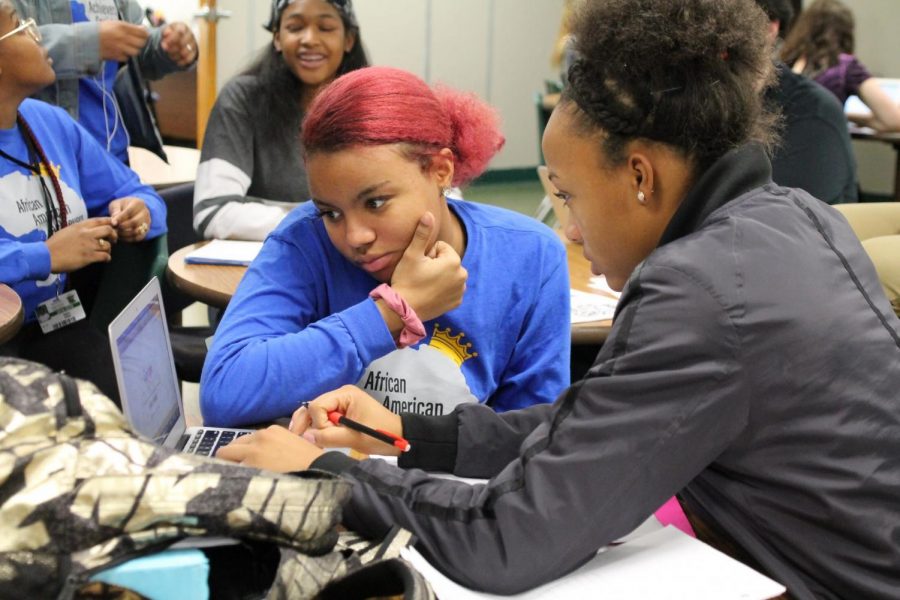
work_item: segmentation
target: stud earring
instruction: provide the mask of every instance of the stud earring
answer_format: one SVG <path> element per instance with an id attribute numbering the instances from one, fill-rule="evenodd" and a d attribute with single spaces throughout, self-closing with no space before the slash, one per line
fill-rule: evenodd
<path id="1" fill-rule="evenodd" d="M 637 194 L 637 198 L 639 203 L 644 204 L 646 203 L 646 197 L 643 191 L 639 191 Z"/>

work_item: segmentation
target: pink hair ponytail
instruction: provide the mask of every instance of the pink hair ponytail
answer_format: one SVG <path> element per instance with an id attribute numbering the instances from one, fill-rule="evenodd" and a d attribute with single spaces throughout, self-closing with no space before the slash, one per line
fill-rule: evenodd
<path id="1" fill-rule="evenodd" d="M 302 126 L 302 140 L 306 153 L 332 152 L 359 145 L 410 144 L 432 152 L 444 147 L 452 149 L 455 158 L 454 185 L 467 183 L 482 173 L 491 159 L 502 147 L 504 139 L 499 129 L 499 120 L 496 111 L 472 94 L 466 94 L 443 87 L 432 91 L 425 82 L 409 72 L 389 67 L 368 67 L 341 76 L 320 93 L 310 105 Z"/>
<path id="2" fill-rule="evenodd" d="M 438 86 L 434 91 L 450 122 L 452 139 L 452 144 L 448 146 L 454 151 L 456 158 L 453 185 L 464 185 L 482 174 L 490 161 L 503 146 L 506 141 L 500 130 L 498 114 L 493 108 L 471 93 L 465 93 L 443 86 Z"/>

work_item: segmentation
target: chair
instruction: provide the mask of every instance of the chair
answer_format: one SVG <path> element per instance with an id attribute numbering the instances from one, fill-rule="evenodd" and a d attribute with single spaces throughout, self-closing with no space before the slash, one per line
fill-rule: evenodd
<path id="1" fill-rule="evenodd" d="M 194 299 L 173 287 L 166 278 L 161 278 L 161 287 L 169 325 L 170 340 L 173 352 L 176 370 L 179 380 L 199 383 L 207 352 L 206 339 L 214 334 L 214 326 L 182 326 L 180 320 L 180 314 L 183 309 L 194 303 Z M 194 182 L 163 188 L 158 192 L 166 203 L 168 214 L 167 221 L 169 244 L 171 248 L 178 249 L 201 240 L 193 228 L 193 206 Z"/>
<path id="2" fill-rule="evenodd" d="M 168 253 L 167 236 L 163 235 L 156 238 L 135 243 L 123 243 L 114 245 L 111 254 L 111 261 L 106 264 L 99 282 L 93 309 L 90 318 L 92 324 L 98 329 L 105 332 L 109 324 L 153 276 L 164 278 Z"/>
<path id="3" fill-rule="evenodd" d="M 858 237 L 874 265 L 885 293 L 900 316 L 900 203 L 886 203 L 839 204 L 835 206 L 844 216 Z"/>
<path id="4" fill-rule="evenodd" d="M 537 166 L 537 172 L 545 193 L 544 202 L 549 202 L 551 208 L 555 219 L 556 225 L 563 233 L 568 225 L 568 210 L 562 200 L 556 195 L 557 191 L 555 187 L 550 180 L 548 168 L 544 165 Z"/>

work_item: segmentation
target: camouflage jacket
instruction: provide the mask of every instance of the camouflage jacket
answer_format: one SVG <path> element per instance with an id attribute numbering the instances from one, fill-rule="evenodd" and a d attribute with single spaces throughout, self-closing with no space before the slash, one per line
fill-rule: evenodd
<path id="1" fill-rule="evenodd" d="M 310 471 L 298 477 L 280 475 L 161 448 L 134 435 L 116 406 L 91 384 L 59 375 L 40 365 L 18 359 L 0 358 L 0 597 L 47 597 L 72 595 L 93 573 L 128 559 L 160 550 L 180 539 L 193 536 L 225 536 L 241 540 L 276 543 L 282 556 L 274 583 L 268 593 L 269 598 L 308 598 L 319 594 L 323 588 L 374 559 L 395 558 L 409 536 L 405 532 L 375 544 L 347 533 L 338 544 L 341 507 L 349 495 L 349 483 L 325 473 Z M 408 588 L 407 598 L 430 598 L 432 593 L 414 571 L 415 585 Z"/>

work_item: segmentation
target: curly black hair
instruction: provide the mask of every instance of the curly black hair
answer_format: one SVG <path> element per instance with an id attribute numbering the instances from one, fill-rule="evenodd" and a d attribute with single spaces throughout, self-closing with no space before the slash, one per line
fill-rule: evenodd
<path id="1" fill-rule="evenodd" d="M 573 22 L 574 49 L 577 57 L 569 71 L 561 107 L 574 110 L 577 125 L 583 132 L 600 134 L 608 165 L 616 165 L 625 159 L 624 148 L 630 140 L 641 138 L 664 143 L 679 150 L 692 162 L 698 173 L 729 151 L 752 140 L 771 147 L 776 116 L 769 113 L 763 101 L 763 90 L 773 79 L 773 63 L 766 37 L 767 17 L 753 0 L 586 0 L 577 8 Z"/>

